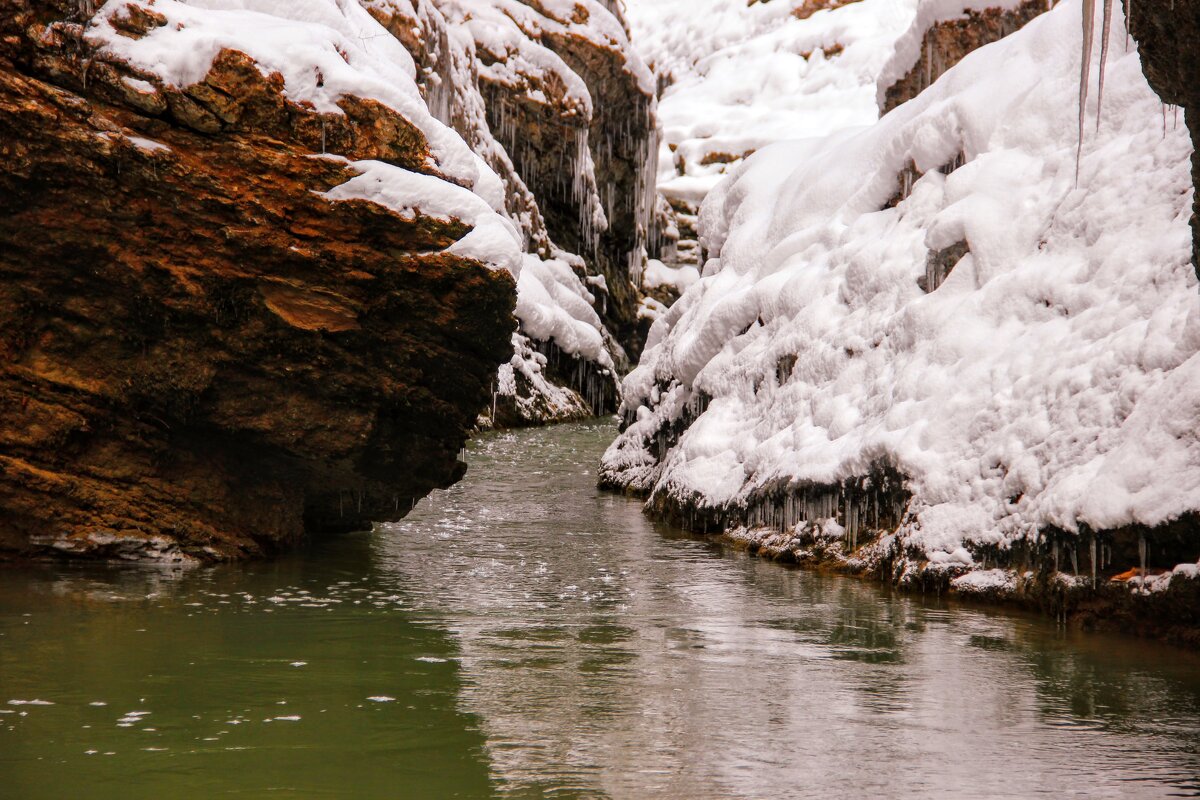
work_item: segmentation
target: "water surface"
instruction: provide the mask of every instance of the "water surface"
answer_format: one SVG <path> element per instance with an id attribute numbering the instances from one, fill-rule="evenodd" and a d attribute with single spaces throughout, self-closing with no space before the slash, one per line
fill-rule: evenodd
<path id="1" fill-rule="evenodd" d="M 0 572 L 0 798 L 346 797 L 680 798 L 887 797 L 1026 798 L 1047 795 L 1098 798 L 1200 796 L 1200 659 L 1193 653 L 1125 637 L 1068 633 L 1047 620 L 891 594 L 869 583 L 789 569 L 657 526 L 641 515 L 637 501 L 595 490 L 595 463 L 614 430 L 604 423 L 484 436 L 470 447 L 467 480 L 422 502 L 411 517 L 374 533 L 332 538 L 277 562 L 176 571 L 69 565 Z"/>

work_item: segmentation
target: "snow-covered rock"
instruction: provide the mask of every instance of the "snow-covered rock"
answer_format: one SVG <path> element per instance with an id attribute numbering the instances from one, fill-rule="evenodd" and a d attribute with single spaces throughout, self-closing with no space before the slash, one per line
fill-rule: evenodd
<path id="1" fill-rule="evenodd" d="M 634 282 L 654 227 L 643 199 L 652 188 L 653 170 L 645 165 L 654 137 L 652 76 L 631 48 L 619 10 L 594 2 L 521 3 L 516 0 L 370 0 L 370 11 L 407 46 L 418 64 L 417 82 L 435 115 L 452 126 L 500 179 L 506 215 L 520 233 L 533 273 L 520 277 L 517 316 L 522 325 L 512 361 L 497 379 L 495 401 L 482 420 L 483 424 L 527 424 L 589 415 L 616 408 L 616 369 L 625 363 L 627 350 L 636 351 Z M 582 299 L 590 307 L 588 316 L 573 307 Z M 547 363 L 521 358 L 537 352 Z M 557 386 L 547 395 L 540 387 Z"/>
<path id="2" fill-rule="evenodd" d="M 1096 129 L 1094 89 L 1076 183 L 1080 1 L 1067 0 L 1009 37 L 971 53 L 923 92 L 866 129 L 769 145 L 735 168 L 702 207 L 701 227 L 710 255 L 701 280 L 652 326 L 643 363 L 624 381 L 626 429 L 604 457 L 603 481 L 649 492 L 658 508 L 684 508 L 732 526 L 756 518 L 783 527 L 860 513 L 864 506 L 835 494 L 833 506 L 795 500 L 802 493 L 835 489 L 883 469 L 902 475 L 908 499 L 893 529 L 896 550 L 924 563 L 968 571 L 985 557 L 1139 526 L 1144 532 L 1200 510 L 1200 371 L 1200 320 L 1188 225 L 1192 199 L 1187 131 L 1174 125 L 1149 87 L 1115 11 L 1104 89 L 1104 112 Z M 896 8 L 896 32 L 911 13 Z M 859 11 L 884 6 L 865 0 Z"/>
<path id="3" fill-rule="evenodd" d="M 87 38 L 107 60 L 125 64 L 127 91 L 147 106 L 162 94 L 171 113 L 192 118 L 207 133 L 261 122 L 259 108 L 222 108 L 221 86 L 195 91 L 218 59 L 241 59 L 275 84 L 282 101 L 274 104 L 270 134 L 303 139 L 321 152 L 354 160 L 362 175 L 325 193 L 329 199 L 371 201 L 402 214 L 429 213 L 474 227 L 454 251 L 509 270 L 518 281 L 520 334 L 514 345 L 514 357 L 542 349 L 557 355 L 548 366 L 526 361 L 515 370 L 518 375 L 542 374 L 538 382 L 497 379 L 493 408 L 508 412 L 484 422 L 526 424 L 611 410 L 617 395 L 616 372 L 636 324 L 636 294 L 630 274 L 639 272 L 653 226 L 645 198 L 652 187 L 653 169 L 645 166 L 654 150 L 653 77 L 630 47 L 620 12 L 593 1 L 528 3 L 506 0 L 190 0 L 102 4 L 87 28 Z M 392 151 L 358 135 L 364 121 L 375 130 L 383 117 L 396 139 L 414 145 Z M 534 393 L 557 382 L 557 389 L 540 399 L 504 395 L 505 388 Z M 560 389 L 576 397 L 564 406 Z"/>

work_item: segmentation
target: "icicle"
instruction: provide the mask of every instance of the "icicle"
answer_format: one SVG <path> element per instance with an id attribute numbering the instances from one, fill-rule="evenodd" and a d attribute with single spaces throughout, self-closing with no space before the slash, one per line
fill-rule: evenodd
<path id="1" fill-rule="evenodd" d="M 1097 107 L 1096 130 L 1099 131 L 1104 85 L 1111 21 L 1112 6 L 1113 0 L 1103 0 L 1103 8 L 1101 54 L 1099 68 L 1099 79 L 1097 101 Z"/>
<path id="2" fill-rule="evenodd" d="M 1078 136 L 1075 181 L 1076 186 L 1078 186 L 1079 175 L 1083 141 L 1086 106 L 1094 31 L 1095 0 L 1082 0 L 1082 39 L 1081 68 L 1079 90 Z"/>
<path id="3" fill-rule="evenodd" d="M 1091 538 L 1090 545 L 1091 582 L 1093 587 L 1096 587 L 1097 575 L 1097 547 L 1095 537 Z"/>
<path id="4" fill-rule="evenodd" d="M 1141 583 L 1142 588 L 1145 589 L 1147 552 L 1147 545 L 1144 533 L 1139 536 L 1139 556 Z"/>

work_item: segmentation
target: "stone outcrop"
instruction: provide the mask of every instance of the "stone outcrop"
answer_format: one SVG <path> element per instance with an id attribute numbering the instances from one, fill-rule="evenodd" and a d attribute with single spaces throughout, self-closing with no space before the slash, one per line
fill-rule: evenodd
<path id="1" fill-rule="evenodd" d="M 1136 39 L 1144 73 L 1151 86 L 1166 104 L 1182 108 L 1194 147 L 1192 162 L 1193 185 L 1200 188 L 1200 81 L 1196 80 L 1200 72 L 1200 3 L 1195 0 L 1143 0 L 1131 3 L 1123 0 L 1131 34 Z M 1195 197 L 1191 222 L 1193 234 L 1193 262 L 1200 276 L 1200 191 Z"/>
<path id="2" fill-rule="evenodd" d="M 402 516 L 418 498 L 461 477 L 466 466 L 457 457 L 488 391 L 497 364 L 509 357 L 515 287 L 509 272 L 450 251 L 471 229 L 456 219 L 401 212 L 364 200 L 333 201 L 321 194 L 357 175 L 344 159 L 318 157 L 322 152 L 379 160 L 432 176 L 442 173 L 419 126 L 375 99 L 345 96 L 339 114 L 322 113 L 285 95 L 279 74 L 264 75 L 246 54 L 226 49 L 198 84 L 178 88 L 100 51 L 84 35 L 84 4 L 55 0 L 0 0 L 0 553 L 56 553 L 172 559 L 222 559 L 267 554 L 309 532 L 354 529 Z M 151 8 L 132 3 L 113 19 L 122 36 L 137 37 L 164 22 Z"/>
<path id="3" fill-rule="evenodd" d="M 880 88 L 880 113 L 885 113 L 916 96 L 969 53 L 987 44 L 1000 40 L 1023 27 L 1028 21 L 1045 12 L 1052 5 L 1044 0 L 1025 0 L 1011 8 L 988 5 L 987 0 L 964 2 L 960 12 L 949 18 L 936 17 L 919 14 L 915 31 L 920 38 L 919 52 L 914 63 L 907 48 L 900 48 L 887 74 L 889 82 Z M 900 61 L 912 62 L 901 66 Z M 897 79 L 895 73 L 903 73 Z"/>

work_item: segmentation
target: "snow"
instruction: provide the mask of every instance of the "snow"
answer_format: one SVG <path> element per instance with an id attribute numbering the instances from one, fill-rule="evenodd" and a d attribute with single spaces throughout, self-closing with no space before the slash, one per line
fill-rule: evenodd
<path id="1" fill-rule="evenodd" d="M 516 314 L 522 323 L 522 331 L 536 340 L 555 342 L 565 352 L 576 355 L 609 369 L 616 369 L 607 349 L 602 332 L 603 325 L 593 306 L 594 298 L 586 289 L 573 269 L 564 260 L 552 259 L 543 260 L 536 256 L 527 254 L 520 274 Z"/>
<path id="2" fill-rule="evenodd" d="M 254 59 L 263 74 L 280 73 L 285 81 L 285 94 L 293 103 L 310 102 L 319 113 L 343 114 L 337 102 L 346 95 L 376 100 L 400 113 L 426 136 L 432 156 L 431 168 L 472 186 L 478 177 L 475 158 L 460 137 L 430 114 L 415 84 L 415 67 L 406 49 L 357 2 L 331 0 L 157 0 L 133 3 L 164 16 L 168 22 L 137 39 L 120 34 L 110 21 L 125 12 L 128 3 L 107 2 L 90 22 L 87 38 L 107 53 L 159 77 L 166 84 L 181 88 L 203 81 L 216 56 L 225 48 L 242 52 Z"/>
<path id="3" fill-rule="evenodd" d="M 698 203 L 729 168 L 726 163 L 701 163 L 714 156 L 735 163 L 746 153 L 780 140 L 823 136 L 873 123 L 878 117 L 875 80 L 892 55 L 895 42 L 911 27 L 918 0 L 866 0 L 798 19 L 792 12 L 800 3 L 781 0 L 750 5 L 726 0 L 630 0 L 628 12 L 635 45 L 660 74 L 674 78 L 660 98 L 659 117 L 665 136 L 659 160 L 659 190 L 666 196 Z"/>
<path id="4" fill-rule="evenodd" d="M 1146 84 L 1136 51 L 1126 50 L 1123 20 L 1113 21 L 1102 118 L 1083 145 L 1078 188 L 1074 180 L 1081 2 L 1067 0 L 1014 35 L 972 53 L 923 93 L 864 130 L 767 145 L 734 169 L 705 202 L 699 223 L 710 256 L 702 277 L 652 328 L 642 363 L 624 382 L 625 414 L 632 424 L 605 455 L 604 472 L 627 484 L 716 507 L 744 502 L 756 489 L 776 480 L 827 485 L 866 473 L 872 463 L 886 462 L 906 475 L 913 498 L 898 536 L 933 562 L 970 564 L 973 547 L 1005 545 L 1053 526 L 1069 532 L 1137 524 L 1153 526 L 1200 507 L 1200 442 L 1193 423 L 1200 408 L 1200 321 L 1188 223 L 1192 201 L 1187 130 L 1162 125 L 1162 104 Z M 939 288 L 927 294 L 918 287 L 930 254 L 963 240 L 970 248 Z M 699 416 L 660 464 L 652 453 L 654 434 L 688 413 Z M 907 164 L 917 169 L 908 195 L 889 208 Z M 779 363 L 792 356 L 796 363 L 781 381 Z M 864 0 L 865 10 L 901 9 Z M 943 175 L 961 152 L 966 164 Z"/>
<path id="5" fill-rule="evenodd" d="M 1009 593 L 1015 591 L 1017 575 L 1014 571 L 999 569 L 978 570 L 964 574 L 952 580 L 951 584 L 953 588 L 964 594 Z"/>
<path id="6" fill-rule="evenodd" d="M 487 201 L 471 191 L 432 176 L 412 172 L 384 162 L 369 160 L 362 160 L 349 163 L 360 175 L 323 193 L 330 201 L 366 200 L 390 209 L 410 220 L 420 215 L 448 222 L 457 220 L 473 227 L 470 232 L 448 248 L 451 253 L 508 269 L 516 278 L 521 272 L 521 237 L 513 225 L 494 210 Z"/>
<path id="7" fill-rule="evenodd" d="M 625 54 L 624 69 L 636 79 L 640 88 L 647 94 L 654 92 L 654 76 L 641 59 L 636 56 L 622 24 L 604 4 L 593 0 L 542 0 L 528 5 L 517 0 L 439 0 L 438 5 L 448 19 L 464 21 L 480 46 L 506 62 L 484 67 L 497 69 L 496 76 L 522 83 L 528 75 L 554 74 L 566 86 L 568 95 L 585 104 L 590 116 L 591 100 L 586 86 L 558 55 L 540 44 L 541 39 L 568 36 L 584 39 L 602 48 Z"/>
<path id="8" fill-rule="evenodd" d="M 643 286 L 648 289 L 663 287 L 670 287 L 681 293 L 699 280 L 700 276 L 699 272 L 694 266 L 687 265 L 676 268 L 668 266 L 657 259 L 649 259 L 643 275 Z"/>

